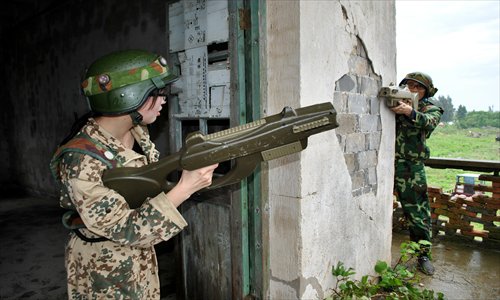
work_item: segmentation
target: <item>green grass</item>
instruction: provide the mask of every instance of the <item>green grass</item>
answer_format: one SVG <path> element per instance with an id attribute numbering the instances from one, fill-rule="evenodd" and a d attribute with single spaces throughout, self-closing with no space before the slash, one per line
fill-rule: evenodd
<path id="1" fill-rule="evenodd" d="M 447 126 L 445 127 L 438 127 L 433 133 L 427 143 L 431 150 L 431 156 L 437 157 L 456 158 L 486 160 L 500 160 L 500 155 L 499 151 L 500 143 L 495 141 L 497 134 L 500 134 L 500 129 L 495 128 L 477 129 L 458 129 L 454 126 Z M 481 136 L 477 138 L 471 137 L 471 133 L 479 133 Z"/>
<path id="2" fill-rule="evenodd" d="M 455 158 L 482 160 L 491 160 L 500 161 L 500 142 L 495 141 L 497 134 L 500 134 L 500 129 L 496 128 L 487 128 L 459 129 L 454 126 L 446 126 L 444 127 L 438 127 L 433 133 L 427 143 L 430 148 L 432 157 Z M 442 187 L 444 191 L 453 190 L 457 174 L 465 173 L 480 174 L 480 172 L 476 172 L 452 169 L 433 169 L 426 166 L 426 172 L 429 186 Z M 471 132 L 481 134 L 478 138 L 471 137 Z"/>

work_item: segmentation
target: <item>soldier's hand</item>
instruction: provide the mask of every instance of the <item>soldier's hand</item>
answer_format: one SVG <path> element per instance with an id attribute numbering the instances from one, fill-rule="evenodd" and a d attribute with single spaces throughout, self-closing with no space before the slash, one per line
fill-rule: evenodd
<path id="1" fill-rule="evenodd" d="M 185 184 L 190 191 L 192 191 L 191 194 L 203 188 L 210 186 L 212 182 L 213 171 L 217 168 L 218 164 L 214 164 L 206 167 L 191 171 L 183 170 L 181 178 L 178 184 Z"/>
<path id="2" fill-rule="evenodd" d="M 397 114 L 402 114 L 408 116 L 410 116 L 413 110 L 412 106 L 411 106 L 407 104 L 402 101 L 399 101 L 399 105 L 390 109 Z"/>
<path id="3" fill-rule="evenodd" d="M 210 186 L 212 182 L 213 172 L 217 168 L 218 164 L 214 164 L 206 167 L 191 171 L 183 170 L 180 180 L 177 184 L 171 191 L 167 193 L 167 197 L 175 206 L 179 205 L 190 197 L 194 193 L 203 188 Z"/>

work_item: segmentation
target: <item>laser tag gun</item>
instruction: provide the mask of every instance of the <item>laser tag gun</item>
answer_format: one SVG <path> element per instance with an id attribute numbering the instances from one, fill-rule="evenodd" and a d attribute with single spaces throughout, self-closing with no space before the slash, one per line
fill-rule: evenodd
<path id="1" fill-rule="evenodd" d="M 294 109 L 286 106 L 281 113 L 274 115 L 243 125 L 207 135 L 197 132 L 188 135 L 181 150 L 154 163 L 141 167 L 128 167 L 114 168 L 106 171 L 103 176 L 104 185 L 120 193 L 126 200 L 131 208 L 138 208 L 147 197 L 154 197 L 162 191 L 169 191 L 178 183 L 167 180 L 169 174 L 182 170 L 194 170 L 217 163 L 233 160 L 234 164 L 228 172 L 219 177 L 214 176 L 212 185 L 199 191 L 211 190 L 239 182 L 251 174 L 262 161 L 268 161 L 304 150 L 307 146 L 307 140 L 309 136 L 337 128 L 336 111 L 330 102 Z"/>
<path id="2" fill-rule="evenodd" d="M 416 112 L 418 109 L 418 93 L 413 93 L 404 85 L 399 87 L 391 85 L 387 87 L 382 87 L 379 91 L 378 96 L 386 99 L 386 105 L 390 108 L 395 107 L 399 105 L 399 100 L 413 107 Z"/>

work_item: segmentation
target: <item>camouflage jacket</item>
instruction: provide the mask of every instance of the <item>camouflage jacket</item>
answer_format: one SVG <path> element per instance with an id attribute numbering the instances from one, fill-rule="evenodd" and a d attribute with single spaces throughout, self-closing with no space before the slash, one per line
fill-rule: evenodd
<path id="1" fill-rule="evenodd" d="M 396 115 L 396 147 L 395 160 L 423 161 L 430 157 L 430 151 L 426 144 L 426 140 L 438 125 L 443 112 L 443 110 L 439 107 L 434 105 L 429 98 L 420 99 L 418 110 L 413 113 L 411 117 L 408 117 L 404 115 Z"/>
<path id="2" fill-rule="evenodd" d="M 138 209 L 130 209 L 124 198 L 119 194 L 103 185 L 101 177 L 110 164 L 106 164 L 88 153 L 68 151 L 53 161 L 52 167 L 63 187 L 59 204 L 64 208 L 76 210 L 80 216 L 86 228 L 81 231 L 86 236 L 91 238 L 106 237 L 108 241 L 93 243 L 85 242 L 72 233 L 66 249 L 66 265 L 68 276 L 68 297 L 76 299 L 94 299 L 108 296 L 117 299 L 159 299 L 160 295 L 157 261 L 153 245 L 169 239 L 178 233 L 188 224 L 163 193 L 148 199 Z M 118 166 L 139 167 L 158 160 L 159 154 L 150 140 L 146 127 L 136 126 L 130 130 L 141 148 L 146 155 L 142 155 L 126 148 L 92 119 L 80 130 L 107 150 L 109 158 L 116 160 Z"/>

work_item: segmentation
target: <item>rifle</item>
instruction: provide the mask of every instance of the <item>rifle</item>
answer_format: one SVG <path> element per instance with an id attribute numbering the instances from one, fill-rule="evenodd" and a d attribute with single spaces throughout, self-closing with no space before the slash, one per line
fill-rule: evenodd
<path id="1" fill-rule="evenodd" d="M 106 171 L 103 176 L 104 185 L 115 190 L 125 198 L 131 208 L 138 208 L 147 197 L 154 197 L 162 191 L 170 191 L 178 182 L 167 181 L 167 176 L 173 172 L 184 169 L 189 170 L 194 170 L 217 163 L 234 160 L 234 165 L 228 173 L 213 179 L 212 185 L 199 191 L 210 190 L 236 183 L 249 176 L 262 161 L 267 161 L 298 152 L 304 150 L 307 146 L 307 140 L 309 136 L 329 130 L 337 128 L 336 112 L 332 104 L 328 102 L 295 109 L 286 107 L 278 114 L 236 127 L 206 135 L 199 132 L 194 132 L 187 136 L 185 143 L 181 150 L 154 163 L 139 168 L 131 167 L 112 168 Z"/>
<path id="2" fill-rule="evenodd" d="M 395 85 L 391 85 L 387 87 L 382 87 L 379 91 L 378 96 L 386 99 L 386 105 L 390 108 L 398 106 L 400 101 L 404 102 L 409 105 L 413 107 L 414 110 L 418 110 L 418 93 L 413 93 L 405 86 L 399 87 L 393 86 Z"/>

